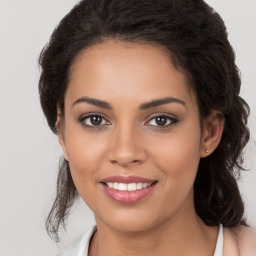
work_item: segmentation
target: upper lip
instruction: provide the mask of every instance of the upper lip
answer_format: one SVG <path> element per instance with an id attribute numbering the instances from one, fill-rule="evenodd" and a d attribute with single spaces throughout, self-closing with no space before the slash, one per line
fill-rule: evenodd
<path id="1" fill-rule="evenodd" d="M 116 175 L 118 176 L 113 176 L 102 179 L 100 182 L 106 183 L 108 182 L 127 183 L 125 184 L 132 183 L 152 183 L 156 181 L 157 180 L 154 180 L 142 177 L 136 176 L 126 176 Z"/>

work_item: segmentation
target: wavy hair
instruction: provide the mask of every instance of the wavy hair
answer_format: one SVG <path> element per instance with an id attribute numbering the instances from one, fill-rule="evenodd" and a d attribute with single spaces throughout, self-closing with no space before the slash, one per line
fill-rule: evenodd
<path id="1" fill-rule="evenodd" d="M 62 113 L 64 113 L 64 97 L 69 81 L 71 67 L 81 51 L 93 45 L 112 39 L 133 42 L 145 42 L 164 47 L 169 53 L 176 67 L 184 71 L 188 78 L 193 89 L 197 96 L 201 120 L 207 116 L 213 108 L 222 112 L 225 118 L 225 126 L 221 141 L 217 149 L 209 156 L 200 160 L 197 176 L 194 185 L 194 198 L 196 212 L 207 225 L 217 225 L 221 223 L 225 226 L 232 227 L 245 223 L 243 219 L 244 207 L 236 180 L 237 175 L 242 169 L 243 156 L 242 151 L 249 139 L 249 132 L 246 125 L 249 112 L 249 106 L 239 95 L 241 82 L 239 72 L 235 62 L 234 52 L 228 40 L 226 28 L 222 19 L 215 11 L 202 0 L 107 0 L 82 0 L 63 18 L 52 34 L 50 40 L 41 53 L 39 60 L 41 71 L 39 86 L 41 105 L 51 130 L 56 134 L 57 132 L 55 125 L 57 114 L 57 104 L 61 107 Z M 68 162 L 64 161 L 60 165 L 58 176 L 56 197 L 46 222 L 47 232 L 58 241 L 58 231 L 61 225 L 65 227 L 65 220 L 78 195 L 70 173 Z"/>

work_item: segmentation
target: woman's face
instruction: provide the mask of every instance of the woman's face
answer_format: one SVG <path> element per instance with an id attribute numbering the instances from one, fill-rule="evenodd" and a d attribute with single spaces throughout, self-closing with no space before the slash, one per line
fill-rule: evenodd
<path id="1" fill-rule="evenodd" d="M 80 195 L 94 213 L 98 225 L 103 225 L 123 231 L 137 231 L 155 227 L 177 218 L 189 219 L 194 210 L 193 197 L 193 186 L 200 158 L 205 150 L 202 145 L 199 112 L 194 92 L 189 87 L 184 74 L 176 69 L 167 53 L 156 46 L 115 41 L 108 41 L 86 49 L 80 56 L 72 68 L 70 81 L 65 97 L 65 117 L 62 121 L 62 131 L 59 136 L 65 157 L 69 162 L 72 176 L 76 187 Z"/>

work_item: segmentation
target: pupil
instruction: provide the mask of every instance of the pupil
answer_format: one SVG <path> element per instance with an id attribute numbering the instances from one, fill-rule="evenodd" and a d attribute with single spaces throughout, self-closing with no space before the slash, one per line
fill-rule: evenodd
<path id="1" fill-rule="evenodd" d="M 157 117 L 156 119 L 156 123 L 161 126 L 165 125 L 167 121 L 166 117 Z"/>
<path id="2" fill-rule="evenodd" d="M 91 118 L 91 122 L 93 125 L 97 125 L 101 124 L 102 120 L 102 117 L 98 116 L 92 116 Z"/>

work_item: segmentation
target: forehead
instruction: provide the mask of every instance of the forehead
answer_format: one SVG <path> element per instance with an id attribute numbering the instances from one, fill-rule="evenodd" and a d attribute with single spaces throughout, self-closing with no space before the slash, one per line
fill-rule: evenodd
<path id="1" fill-rule="evenodd" d="M 138 100 L 142 101 L 170 96 L 182 98 L 182 100 L 190 101 L 194 101 L 195 96 L 188 82 L 186 75 L 175 67 L 167 50 L 159 46 L 142 43 L 134 43 L 119 41 L 107 41 L 88 48 L 81 52 L 72 66 L 70 74 L 70 80 L 66 94 L 74 99 L 83 96 L 87 96 L 105 99 L 123 98 L 132 97 L 134 101 Z"/>

